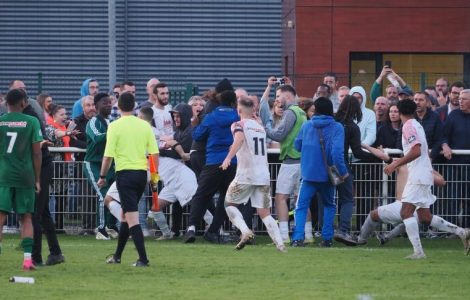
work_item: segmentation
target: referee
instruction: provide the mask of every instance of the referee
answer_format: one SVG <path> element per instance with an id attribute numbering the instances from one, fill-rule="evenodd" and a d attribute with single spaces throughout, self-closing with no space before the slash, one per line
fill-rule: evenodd
<path id="1" fill-rule="evenodd" d="M 116 251 L 106 259 L 106 263 L 120 263 L 122 253 L 129 237 L 131 235 L 140 258 L 132 266 L 139 267 L 145 267 L 150 265 L 146 253 L 144 239 L 138 216 L 138 203 L 145 189 L 147 182 L 147 153 L 152 156 L 155 162 L 158 163 L 158 147 L 152 129 L 148 123 L 134 116 L 133 112 L 135 104 L 135 98 L 131 93 L 127 92 L 120 95 L 118 102 L 118 107 L 121 111 L 121 118 L 111 123 L 108 128 L 106 146 L 101 168 L 100 177 L 97 183 L 100 188 L 105 184 L 107 173 L 114 158 L 116 173 L 116 183 L 124 215 L 121 224 Z"/>

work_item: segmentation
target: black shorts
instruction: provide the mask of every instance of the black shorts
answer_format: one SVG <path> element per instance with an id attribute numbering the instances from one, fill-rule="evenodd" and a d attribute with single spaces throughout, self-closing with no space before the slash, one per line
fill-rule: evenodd
<path id="1" fill-rule="evenodd" d="M 118 191 L 121 203 L 122 209 L 124 213 L 129 212 L 138 212 L 138 203 L 143 194 L 147 184 L 147 172 L 143 170 L 123 170 L 116 172 L 116 184 Z"/>

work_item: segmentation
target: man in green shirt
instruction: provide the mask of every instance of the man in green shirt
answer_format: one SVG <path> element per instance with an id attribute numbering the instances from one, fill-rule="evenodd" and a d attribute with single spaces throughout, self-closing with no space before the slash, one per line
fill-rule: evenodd
<path id="1" fill-rule="evenodd" d="M 89 120 L 86 127 L 87 150 L 84 160 L 84 171 L 85 175 L 89 180 L 98 196 L 98 221 L 98 227 L 96 235 L 96 239 L 103 240 L 109 240 L 109 236 L 106 230 L 105 225 L 109 228 L 116 229 L 116 219 L 111 215 L 109 211 L 104 205 L 104 197 L 114 180 L 114 167 L 112 164 L 110 171 L 108 172 L 106 184 L 99 188 L 96 183 L 98 179 L 106 143 L 107 132 L 108 128 L 108 121 L 107 119 L 111 112 L 112 105 L 109 95 L 105 93 L 100 93 L 94 96 L 94 103 L 98 114 Z"/>
<path id="2" fill-rule="evenodd" d="M 122 218 L 117 247 L 115 253 L 109 256 L 106 261 L 108 263 L 121 263 L 121 256 L 130 235 L 131 235 L 140 258 L 132 266 L 139 267 L 149 266 L 149 262 L 146 254 L 143 232 L 139 223 L 138 206 L 139 199 L 141 198 L 147 183 L 147 154 L 151 155 L 156 164 L 158 164 L 158 147 L 152 128 L 147 122 L 136 117 L 133 114 L 135 103 L 135 98 L 131 93 L 127 92 L 120 95 L 118 102 L 118 106 L 121 111 L 121 118 L 110 124 L 108 129 L 106 145 L 99 178 L 97 184 L 100 188 L 105 185 L 108 172 L 114 159 L 116 170 L 116 184 L 118 191 L 124 216 Z M 158 171 L 158 165 L 154 166 Z"/>
<path id="3" fill-rule="evenodd" d="M 21 218 L 21 235 L 23 239 L 21 243 L 24 253 L 23 270 L 31 270 L 35 269 L 31 256 L 33 243 L 32 213 L 34 212 L 35 204 L 35 192 L 39 192 L 40 188 L 40 175 L 42 154 L 41 153 L 41 141 L 43 140 L 40 128 L 39 122 L 36 118 L 22 114 L 23 109 L 27 106 L 27 95 L 22 89 L 11 89 L 5 97 L 8 108 L 8 113 L 0 117 L 0 252 L 1 246 L 3 225 L 5 222 L 7 214 L 14 210 Z"/>

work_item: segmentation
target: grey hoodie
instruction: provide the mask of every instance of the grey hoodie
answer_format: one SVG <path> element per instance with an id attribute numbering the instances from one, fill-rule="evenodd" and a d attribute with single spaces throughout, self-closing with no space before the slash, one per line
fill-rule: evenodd
<path id="1" fill-rule="evenodd" d="M 354 93 L 358 93 L 362 95 L 363 100 L 361 104 L 362 118 L 361 122 L 357 123 L 360 130 L 361 136 L 361 143 L 368 144 L 366 145 L 371 145 L 375 142 L 376 138 L 376 133 L 377 129 L 375 113 L 370 109 L 366 108 L 366 104 L 367 96 L 365 91 L 362 86 L 353 86 L 349 92 L 349 95 L 353 95 Z"/>

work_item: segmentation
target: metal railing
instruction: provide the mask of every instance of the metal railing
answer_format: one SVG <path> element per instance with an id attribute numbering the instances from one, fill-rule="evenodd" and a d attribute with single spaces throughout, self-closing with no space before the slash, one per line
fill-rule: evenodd
<path id="1" fill-rule="evenodd" d="M 60 161 L 53 161 L 54 169 L 53 182 L 50 189 L 50 209 L 56 224 L 57 229 L 71 234 L 75 234 L 83 230 L 93 230 L 97 225 L 97 210 L 98 198 L 90 183 L 83 174 L 83 162 L 73 161 L 68 162 Z M 395 188 L 396 180 L 395 175 L 388 176 L 383 173 L 384 163 L 355 163 L 350 166 L 354 175 L 355 203 L 355 211 L 353 215 L 352 227 L 353 232 L 358 230 L 370 211 L 378 206 L 390 203 L 395 201 Z M 437 197 L 437 201 L 432 207 L 432 212 L 441 216 L 451 222 L 466 227 L 470 227 L 470 165 L 444 164 L 433 164 L 434 168 L 443 175 L 447 182 L 445 187 L 434 187 L 433 192 Z M 268 149 L 271 178 L 271 192 L 274 201 L 274 196 L 277 174 L 281 165 L 278 159 L 279 149 Z M 253 216 L 253 226 L 255 231 L 260 232 L 266 231 L 256 212 Z M 84 149 L 72 148 L 50 148 L 51 152 L 84 152 Z M 185 230 L 189 215 L 189 206 L 183 209 L 183 217 L 181 228 Z M 148 194 L 145 207 L 140 212 L 144 219 L 151 203 L 151 198 Z M 8 217 L 8 225 L 13 227 L 17 226 L 17 218 L 13 214 Z M 454 150 L 453 155 L 470 155 L 470 150 Z M 172 223 L 171 206 L 165 209 L 168 222 Z M 385 150 L 391 154 L 402 154 L 401 150 Z M 295 197 L 293 194 L 290 201 L 291 210 L 295 205 Z M 148 222 L 148 230 L 156 229 L 152 222 Z M 231 230 L 228 220 L 225 225 L 225 230 Z M 314 226 L 318 221 L 315 215 L 313 219 Z M 273 204 L 273 213 L 275 216 L 275 208 Z"/>

